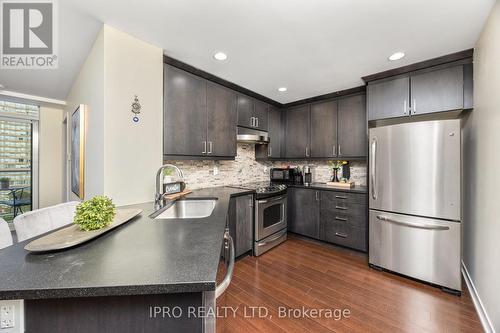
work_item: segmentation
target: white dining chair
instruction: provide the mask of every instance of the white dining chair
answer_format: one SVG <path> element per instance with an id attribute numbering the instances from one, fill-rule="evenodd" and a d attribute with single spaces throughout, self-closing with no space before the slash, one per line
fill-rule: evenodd
<path id="1" fill-rule="evenodd" d="M 13 241 L 11 232 L 9 226 L 6 221 L 2 218 L 0 218 L 0 249 L 13 245 Z"/>
<path id="2" fill-rule="evenodd" d="M 69 224 L 73 222 L 76 206 L 81 202 L 74 201 L 64 203 L 32 211 L 16 216 L 13 221 L 15 228 L 18 240 L 20 242 Z"/>

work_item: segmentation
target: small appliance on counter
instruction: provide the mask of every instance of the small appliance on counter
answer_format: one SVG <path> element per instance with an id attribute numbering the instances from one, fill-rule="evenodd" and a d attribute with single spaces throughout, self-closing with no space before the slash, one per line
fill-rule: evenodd
<path id="1" fill-rule="evenodd" d="M 309 165 L 305 165 L 303 168 L 303 181 L 304 185 L 309 186 L 312 184 L 312 175 L 311 168 Z"/>
<path id="2" fill-rule="evenodd" d="M 287 167 L 283 168 L 271 168 L 270 173 L 270 181 L 274 183 L 297 184 L 302 184 L 302 175 L 299 169 L 294 167 Z"/>

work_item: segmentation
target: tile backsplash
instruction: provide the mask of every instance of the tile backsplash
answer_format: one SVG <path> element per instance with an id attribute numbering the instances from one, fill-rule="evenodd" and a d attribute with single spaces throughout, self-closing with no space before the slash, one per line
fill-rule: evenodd
<path id="1" fill-rule="evenodd" d="M 314 182 L 325 182 L 330 180 L 332 173 L 327 161 L 321 160 L 299 161 L 259 161 L 255 160 L 255 146 L 250 144 L 238 143 L 237 150 L 237 155 L 235 160 L 221 160 L 217 161 L 205 160 L 200 161 L 190 160 L 169 160 L 164 162 L 174 164 L 183 170 L 187 186 L 191 189 L 195 189 L 209 187 L 231 185 L 269 180 L 269 169 L 273 167 L 277 167 L 289 165 L 296 166 L 310 165 L 312 170 Z M 351 179 L 357 185 L 366 186 L 366 161 L 350 161 L 351 169 Z"/>

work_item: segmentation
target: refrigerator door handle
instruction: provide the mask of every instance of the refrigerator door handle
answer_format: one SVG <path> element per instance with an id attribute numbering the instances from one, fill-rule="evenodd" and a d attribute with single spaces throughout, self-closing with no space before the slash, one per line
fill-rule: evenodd
<path id="1" fill-rule="evenodd" d="M 371 162 L 370 167 L 371 175 L 370 174 L 371 181 L 371 193 L 373 200 L 377 200 L 376 189 L 376 178 L 375 180 L 376 174 L 376 166 L 377 160 L 376 162 L 377 143 L 377 139 L 373 138 L 371 146 Z"/>
<path id="2" fill-rule="evenodd" d="M 449 227 L 447 226 L 428 224 L 415 223 L 411 223 L 395 219 L 382 215 L 377 215 L 377 219 L 387 222 L 392 223 L 403 226 L 420 229 L 435 230 L 449 230 Z"/>

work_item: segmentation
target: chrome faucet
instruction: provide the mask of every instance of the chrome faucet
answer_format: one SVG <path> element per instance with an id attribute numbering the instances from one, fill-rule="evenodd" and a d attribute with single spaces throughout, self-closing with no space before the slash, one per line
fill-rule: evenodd
<path id="1" fill-rule="evenodd" d="M 176 166 L 172 164 L 164 164 L 158 169 L 156 177 L 156 183 L 155 204 L 155 208 L 159 210 L 162 199 L 163 194 L 162 193 L 161 187 L 163 170 L 166 168 L 172 168 L 176 170 L 177 174 L 181 181 L 184 181 L 184 175 L 181 169 L 180 169 Z"/>

